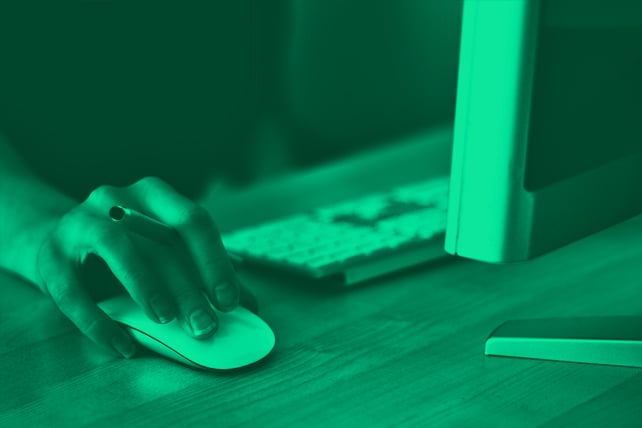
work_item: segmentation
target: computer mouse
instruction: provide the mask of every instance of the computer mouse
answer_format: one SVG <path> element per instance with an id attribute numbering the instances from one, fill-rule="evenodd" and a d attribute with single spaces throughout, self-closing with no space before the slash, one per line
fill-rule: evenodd
<path id="1" fill-rule="evenodd" d="M 166 324 L 159 324 L 149 319 L 140 307 L 127 295 L 120 295 L 98 303 L 99 307 L 109 316 L 127 328 L 135 340 L 145 347 L 167 357 L 188 365 L 199 368 L 224 370 L 238 368 L 256 362 L 270 353 L 275 343 L 275 336 L 272 330 L 261 318 L 241 306 L 229 312 L 216 311 L 219 322 L 218 329 L 212 337 L 203 340 L 195 339 L 187 334 L 176 319 Z"/>

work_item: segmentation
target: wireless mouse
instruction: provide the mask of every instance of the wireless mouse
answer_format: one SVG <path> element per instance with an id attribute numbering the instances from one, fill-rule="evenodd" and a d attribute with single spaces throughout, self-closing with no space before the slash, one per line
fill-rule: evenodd
<path id="1" fill-rule="evenodd" d="M 219 322 L 218 330 L 212 337 L 202 340 L 192 338 L 182 328 L 177 319 L 165 324 L 159 324 L 149 319 L 138 305 L 127 295 L 120 295 L 98 303 L 99 307 L 109 316 L 126 327 L 140 344 L 160 354 L 185 364 L 199 368 L 224 370 L 238 368 L 255 362 L 266 356 L 274 348 L 275 338 L 273 331 L 261 318 L 241 306 L 229 312 L 216 311 Z"/>

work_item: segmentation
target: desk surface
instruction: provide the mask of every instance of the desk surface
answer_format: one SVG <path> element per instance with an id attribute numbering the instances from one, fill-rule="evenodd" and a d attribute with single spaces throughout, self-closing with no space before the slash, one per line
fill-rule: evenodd
<path id="1" fill-rule="evenodd" d="M 642 399 L 642 374 L 640 369 L 487 357 L 483 355 L 484 340 L 490 331 L 505 319 L 530 317 L 635 314 L 642 312 L 640 286 L 642 274 L 642 218 L 637 218 L 528 263 L 501 266 L 449 259 L 351 289 L 329 290 L 295 278 L 276 276 L 268 272 L 243 272 L 242 276 L 261 302 L 261 315 L 275 330 L 278 342 L 270 357 L 255 365 L 231 372 L 202 372 L 145 352 L 131 360 L 111 358 L 88 341 L 42 295 L 12 276 L 0 273 L 0 426 L 26 425 L 159 426 L 169 425 L 254 426 L 411 426 L 480 424 L 494 426 L 638 425 Z M 241 192 L 213 190 L 204 199 L 224 230 L 255 221 L 375 188 L 394 179 L 384 174 L 391 163 L 399 166 L 401 178 L 413 179 L 439 169 L 446 170 L 449 132 L 437 132 L 427 137 L 362 157 L 262 184 Z"/>

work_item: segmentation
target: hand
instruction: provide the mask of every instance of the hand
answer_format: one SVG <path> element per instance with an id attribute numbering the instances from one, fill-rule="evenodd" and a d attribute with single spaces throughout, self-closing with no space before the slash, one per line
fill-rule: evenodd
<path id="1" fill-rule="evenodd" d="M 179 194 L 161 179 L 149 177 L 123 188 L 104 186 L 95 189 L 86 200 L 62 216 L 42 244 L 37 260 L 43 291 L 50 295 L 59 308 L 82 332 L 98 344 L 108 347 L 126 357 L 131 357 L 136 349 L 128 334 L 97 307 L 83 281 L 82 268 L 88 257 L 94 255 L 101 258 L 135 301 L 154 322 L 166 323 L 177 317 L 187 333 L 198 339 L 210 337 L 217 329 L 217 317 L 210 304 L 222 311 L 229 311 L 238 305 L 240 293 L 240 283 L 226 253 L 215 225 L 206 210 Z M 176 229 L 180 238 L 175 244 L 160 243 L 132 232 L 123 225 L 112 221 L 107 214 L 113 205 L 123 205 L 144 213 Z"/>

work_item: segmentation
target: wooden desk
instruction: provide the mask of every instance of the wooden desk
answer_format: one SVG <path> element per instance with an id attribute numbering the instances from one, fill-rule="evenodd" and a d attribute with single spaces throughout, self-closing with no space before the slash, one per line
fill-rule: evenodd
<path id="1" fill-rule="evenodd" d="M 639 369 L 484 357 L 483 342 L 490 331 L 505 319 L 526 317 L 641 314 L 642 218 L 637 218 L 526 264 L 498 266 L 453 259 L 422 267 L 357 288 L 342 290 L 319 289 L 315 284 L 264 272 L 242 274 L 261 302 L 261 315 L 275 330 L 278 344 L 266 360 L 235 372 L 201 372 L 145 352 L 133 360 L 111 358 L 80 335 L 49 301 L 19 280 L 4 273 L 0 278 L 0 426 L 74 426 L 268 426 L 516 426 L 621 425 L 639 426 L 642 403 L 642 373 Z M 419 144 L 411 143 L 331 166 L 265 183 L 243 192 L 211 191 L 205 203 L 217 214 L 223 229 L 332 199 L 331 193 L 346 196 L 386 182 L 428 173 L 425 165 L 447 161 L 448 132 L 438 132 Z M 405 156 L 411 156 L 399 167 L 391 166 Z M 388 173 L 371 174 L 386 164 Z M 347 178 L 351 188 L 336 186 Z M 421 153 L 431 158 L 416 159 Z"/>

